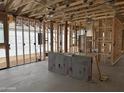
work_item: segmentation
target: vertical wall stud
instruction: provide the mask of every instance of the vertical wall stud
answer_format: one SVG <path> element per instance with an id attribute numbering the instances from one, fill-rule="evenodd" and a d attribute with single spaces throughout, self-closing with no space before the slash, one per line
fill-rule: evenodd
<path id="1" fill-rule="evenodd" d="M 45 30 L 46 26 L 45 28 L 45 22 L 43 22 L 43 55 L 44 53 L 43 59 L 45 59 L 45 50 L 46 52 L 45 46 L 45 42 L 46 44 L 45 39 Z"/>
<path id="2" fill-rule="evenodd" d="M 51 50 L 53 53 L 53 23 L 54 22 L 50 21 L 50 31 L 51 35 L 50 33 L 51 37 Z"/>
<path id="3" fill-rule="evenodd" d="M 24 38 L 25 40 L 24 35 L 24 25 L 23 18 L 21 18 L 22 30 L 22 38 L 23 50 L 23 60 L 25 65 L 25 48 L 24 45 L 25 47 Z"/>
<path id="4" fill-rule="evenodd" d="M 7 14 L 5 14 L 4 25 L 4 29 L 5 41 L 4 39 L 5 43 L 6 51 L 6 56 L 7 68 L 11 67 L 10 66 L 9 57 L 9 38 L 8 37 L 9 33 L 8 30 L 9 32 L 8 27 L 8 19 Z"/>
<path id="5" fill-rule="evenodd" d="M 18 66 L 18 54 L 17 41 L 17 18 L 18 17 L 14 16 L 15 20 L 15 39 L 16 51 L 16 63 Z"/>
<path id="6" fill-rule="evenodd" d="M 68 42 L 67 38 L 68 34 L 68 22 L 66 20 L 65 25 L 65 36 L 64 34 L 65 38 L 65 41 L 64 44 L 65 42 L 64 47 L 65 52 L 67 52 Z"/>

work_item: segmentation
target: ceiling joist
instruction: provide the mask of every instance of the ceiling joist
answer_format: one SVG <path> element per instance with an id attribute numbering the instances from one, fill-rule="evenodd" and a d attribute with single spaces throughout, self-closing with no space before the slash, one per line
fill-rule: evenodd
<path id="1" fill-rule="evenodd" d="M 104 0 L 93 0 L 92 3 L 92 4 L 89 2 L 84 2 L 84 0 L 4 0 L 4 4 L 6 8 L 6 12 L 12 13 L 16 13 L 16 14 L 21 16 L 21 15 L 29 17 L 38 18 L 38 19 L 43 17 L 45 14 L 45 17 L 52 15 L 51 18 L 52 16 L 51 20 L 60 20 L 60 21 L 64 19 L 65 20 L 69 20 L 74 19 L 72 20 L 77 20 L 81 18 L 82 19 L 88 17 L 96 18 L 96 17 L 109 16 L 115 16 L 113 15 L 118 14 L 122 16 L 124 15 L 124 1 L 122 0 L 116 0 L 113 2 L 112 3 L 108 1 Z"/>

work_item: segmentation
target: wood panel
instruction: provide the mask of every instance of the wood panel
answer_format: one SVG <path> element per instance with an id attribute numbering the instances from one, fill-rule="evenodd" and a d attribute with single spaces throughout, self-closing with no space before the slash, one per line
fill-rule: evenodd
<path id="1" fill-rule="evenodd" d="M 122 54 L 122 38 L 123 40 L 122 36 L 123 26 L 121 22 L 120 23 L 120 19 L 119 21 L 116 17 L 114 20 L 114 32 L 113 30 L 114 34 L 113 41 L 114 42 L 113 47 L 113 64 L 115 64 L 118 60 L 118 59 Z"/>

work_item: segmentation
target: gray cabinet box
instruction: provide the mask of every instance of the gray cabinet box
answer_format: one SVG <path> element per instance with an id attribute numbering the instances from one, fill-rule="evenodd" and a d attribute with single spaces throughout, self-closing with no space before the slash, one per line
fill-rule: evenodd
<path id="1" fill-rule="evenodd" d="M 55 72 L 62 74 L 64 74 L 64 56 L 62 54 L 56 53 L 55 68 Z"/>
<path id="2" fill-rule="evenodd" d="M 78 56 L 76 55 L 72 57 L 72 62 L 71 60 L 72 64 L 72 77 L 79 79 L 82 79 L 87 80 L 91 79 L 92 75 L 92 58 L 91 57 L 83 56 Z"/>
<path id="3" fill-rule="evenodd" d="M 56 58 L 55 53 L 51 52 L 49 52 L 48 55 L 48 69 L 49 71 L 53 71 L 54 73 L 55 69 L 55 62 Z"/>
<path id="4" fill-rule="evenodd" d="M 74 78 L 88 81 L 89 80 L 92 78 L 92 58 L 87 56 L 83 56 L 75 55 L 71 56 L 59 53 L 54 53 L 50 52 L 48 56 L 49 57 L 48 60 L 48 65 L 49 71 L 51 71 L 61 74 L 65 75 L 69 75 L 69 76 Z"/>

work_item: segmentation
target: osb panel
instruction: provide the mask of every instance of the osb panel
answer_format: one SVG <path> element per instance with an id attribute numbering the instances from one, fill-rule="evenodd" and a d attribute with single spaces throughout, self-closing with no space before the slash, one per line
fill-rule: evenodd
<path id="1" fill-rule="evenodd" d="M 122 36 L 123 26 L 121 22 L 116 18 L 114 20 L 114 32 L 113 43 L 114 41 L 113 50 L 113 65 L 115 63 L 118 58 L 122 55 Z"/>

